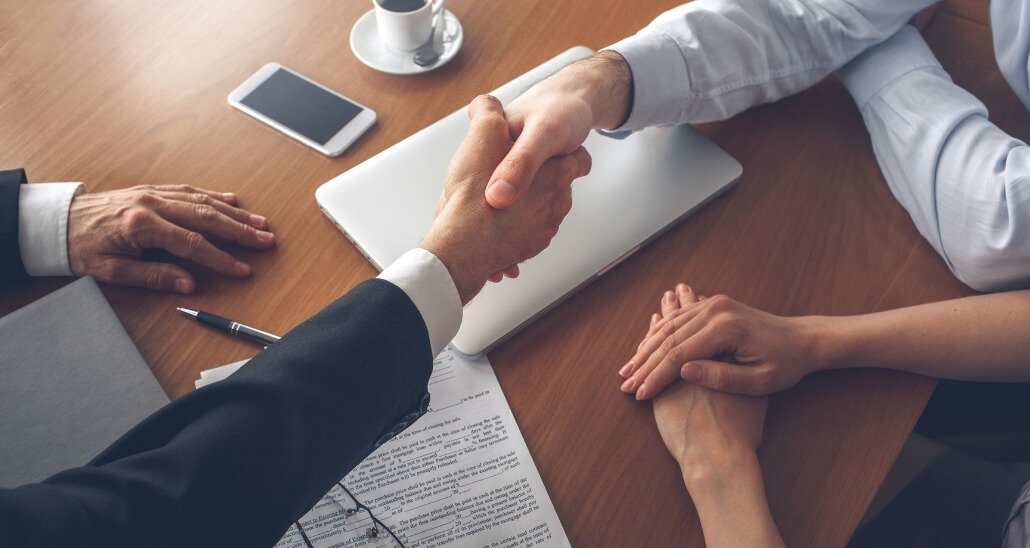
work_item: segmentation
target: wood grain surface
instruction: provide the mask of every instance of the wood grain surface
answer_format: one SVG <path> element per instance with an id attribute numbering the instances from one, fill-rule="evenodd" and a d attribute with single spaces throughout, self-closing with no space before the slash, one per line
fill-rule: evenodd
<path id="1" fill-rule="evenodd" d="M 452 0 L 447 5 L 465 27 L 464 45 L 453 62 L 431 73 L 407 77 L 379 73 L 361 64 L 348 47 L 351 28 L 372 3 L 354 0 L 134 0 L 0 0 L 0 168 L 25 167 L 31 181 L 84 181 L 91 192 L 143 184 L 188 184 L 237 193 L 243 206 L 270 219 L 279 245 L 266 253 L 227 247 L 255 267 L 250 280 L 229 280 L 193 265 L 199 290 L 188 298 L 104 285 L 103 291 L 171 398 L 188 393 L 201 370 L 254 355 L 255 346 L 193 324 L 175 313 L 175 306 L 202 308 L 275 333 L 287 331 L 376 271 L 318 210 L 313 193 L 320 184 L 575 44 L 598 49 L 634 32 L 677 1 L 587 2 Z M 707 295 L 722 293 L 776 314 L 853 314 L 970 295 L 917 232 L 884 183 L 861 119 L 846 91 L 832 77 L 801 94 L 699 129 L 744 164 L 740 185 L 501 346 L 489 356 L 573 546 L 702 546 L 703 542 L 696 513 L 654 426 L 650 407 L 620 393 L 616 371 L 631 355 L 663 290 L 683 280 Z M 774 518 L 790 546 L 831 547 L 845 545 L 933 390 L 934 380 L 886 371 L 855 370 L 814 375 L 773 398 L 760 456 Z M 267 61 L 276 61 L 378 110 L 379 123 L 340 158 L 326 158 L 229 107 L 226 94 Z M 1030 118 L 1001 78 L 993 61 L 985 1 L 949 0 L 925 30 L 929 41 L 957 82 L 984 100 L 1001 127 L 1024 139 L 1030 138 Z M 68 282 L 51 279 L 0 289 L 0 314 L 9 312 Z"/>

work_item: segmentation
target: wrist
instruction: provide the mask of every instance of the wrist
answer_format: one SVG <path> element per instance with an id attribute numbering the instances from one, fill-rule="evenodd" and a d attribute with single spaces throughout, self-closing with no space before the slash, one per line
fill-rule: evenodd
<path id="1" fill-rule="evenodd" d="M 799 330 L 804 351 L 811 368 L 809 372 L 841 368 L 846 367 L 848 351 L 847 339 L 848 323 L 847 317 L 823 316 L 810 316 L 796 319 L 801 325 Z"/>
<path id="2" fill-rule="evenodd" d="M 424 238 L 419 247 L 428 251 L 437 257 L 447 270 L 451 277 L 457 290 L 462 306 L 466 304 L 482 289 L 491 273 L 477 267 L 475 258 L 469 259 L 470 246 L 441 237 L 432 232 Z"/>
<path id="3" fill-rule="evenodd" d="M 759 470 L 756 452 L 747 446 L 737 444 L 707 443 L 705 447 L 693 447 L 686 450 L 679 460 L 681 474 L 685 484 L 692 497 L 701 496 L 705 494 L 719 491 L 729 485 L 742 470 Z"/>
<path id="4" fill-rule="evenodd" d="M 614 51 L 606 50 L 575 63 L 563 70 L 562 83 L 563 91 L 580 97 L 589 105 L 592 115 L 592 129 L 612 129 L 620 126 L 628 118 L 632 101 L 633 84 L 631 71 L 627 62 L 620 54 Z"/>
<path id="5" fill-rule="evenodd" d="M 772 517 L 765 494 L 764 483 L 755 451 L 749 449 L 722 457 L 710 467 L 684 469 L 684 480 L 701 522 L 706 546 L 715 547 L 736 547 L 741 546 L 782 548 L 784 544 Z"/>

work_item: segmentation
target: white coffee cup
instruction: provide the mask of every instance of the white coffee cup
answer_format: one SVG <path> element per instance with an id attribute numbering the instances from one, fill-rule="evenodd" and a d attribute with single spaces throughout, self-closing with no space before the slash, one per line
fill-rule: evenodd
<path id="1" fill-rule="evenodd" d="M 392 50 L 403 53 L 409 53 L 418 49 L 429 40 L 432 30 L 433 17 L 444 3 L 440 0 L 372 0 L 374 5 L 376 22 L 379 35 L 383 42 Z"/>

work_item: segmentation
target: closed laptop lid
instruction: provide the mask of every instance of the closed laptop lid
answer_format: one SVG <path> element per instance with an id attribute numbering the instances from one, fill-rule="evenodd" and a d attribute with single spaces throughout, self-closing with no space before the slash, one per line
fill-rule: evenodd
<path id="1" fill-rule="evenodd" d="M 463 323 L 452 344 L 463 353 L 475 354 L 489 350 L 582 287 L 597 278 L 739 180 L 742 169 L 739 163 L 689 125 L 638 131 L 621 140 L 592 133 L 584 144 L 593 160 L 591 173 L 573 183 L 573 206 L 548 249 L 520 266 L 521 276 L 486 286 L 465 308 Z M 432 223 L 449 161 L 467 133 L 469 122 L 465 107 L 320 186 L 315 197 L 325 213 L 380 271 L 420 242 Z M 579 47 L 569 50 L 490 93 L 506 104 L 518 96 L 522 91 L 571 62 L 591 55 L 591 49 Z"/>

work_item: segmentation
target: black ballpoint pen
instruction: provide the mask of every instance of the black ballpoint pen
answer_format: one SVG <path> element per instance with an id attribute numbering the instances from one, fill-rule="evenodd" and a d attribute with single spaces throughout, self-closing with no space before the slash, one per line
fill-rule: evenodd
<path id="1" fill-rule="evenodd" d="M 206 312 L 181 308 L 176 309 L 192 317 L 202 323 L 216 328 L 237 336 L 249 339 L 266 347 L 278 341 L 280 337 L 270 333 Z"/>

